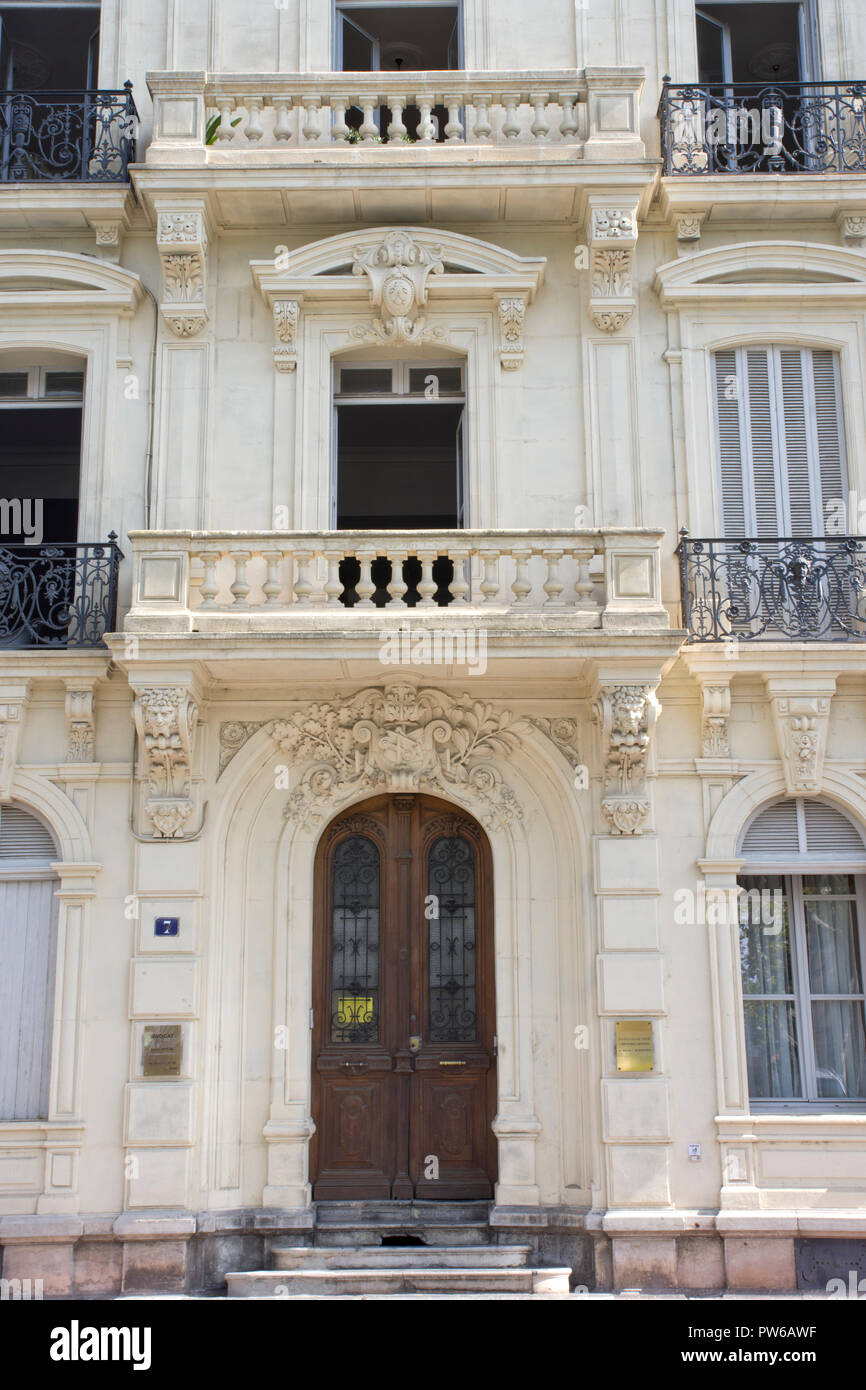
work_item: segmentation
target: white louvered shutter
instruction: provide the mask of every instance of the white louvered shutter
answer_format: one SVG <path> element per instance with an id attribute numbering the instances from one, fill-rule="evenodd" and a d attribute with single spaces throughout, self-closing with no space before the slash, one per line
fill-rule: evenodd
<path id="1" fill-rule="evenodd" d="M 725 537 L 745 537 L 749 529 L 746 507 L 746 492 L 744 486 L 744 457 L 739 396 L 740 392 L 737 376 L 737 355 L 734 350 L 718 351 L 714 356 L 716 391 L 716 413 L 721 481 L 722 528 Z"/>
<path id="2" fill-rule="evenodd" d="M 816 447 L 821 496 L 821 530 L 815 534 L 823 534 L 829 503 L 847 502 L 847 471 L 845 462 L 841 394 L 839 376 L 839 362 L 837 354 L 831 351 L 815 351 L 811 354 L 812 360 L 816 431 Z M 853 533 L 856 528 L 853 520 L 849 520 L 848 530 Z"/>
<path id="3" fill-rule="evenodd" d="M 42 1120 L 48 1116 L 57 934 L 58 902 L 54 895 L 59 883 L 48 866 L 58 856 L 51 834 L 36 818 L 17 806 L 5 805 L 0 810 L 0 1121 Z"/>
<path id="4" fill-rule="evenodd" d="M 751 488 L 754 513 L 754 534 L 759 538 L 772 538 L 783 534 L 780 503 L 778 492 L 778 446 L 774 405 L 774 383 L 771 371 L 770 357 L 766 349 L 747 349 L 746 353 L 747 403 L 747 416 L 749 451 L 745 485 Z"/>
<path id="5" fill-rule="evenodd" d="M 811 467 L 813 460 L 811 420 L 808 408 L 811 403 L 811 382 L 803 377 L 808 373 L 810 355 L 795 349 L 781 349 L 778 354 L 778 384 L 781 400 L 780 456 L 785 465 L 780 469 L 782 487 L 787 495 L 785 511 L 789 520 L 782 534 L 798 537 L 809 537 L 822 532 L 820 496 L 815 496 L 812 484 Z M 813 502 L 817 505 L 818 517 L 813 516 Z"/>
<path id="6" fill-rule="evenodd" d="M 806 855 L 820 855 L 846 861 L 862 861 L 866 867 L 866 842 L 855 824 L 839 810 L 826 802 L 805 798 L 789 798 L 769 806 L 752 821 L 742 838 L 739 851 L 747 860 L 772 862 L 782 857 L 794 858 Z"/>

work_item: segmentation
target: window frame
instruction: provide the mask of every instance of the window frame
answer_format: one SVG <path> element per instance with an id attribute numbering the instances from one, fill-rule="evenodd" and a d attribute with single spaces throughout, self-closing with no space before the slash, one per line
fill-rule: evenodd
<path id="1" fill-rule="evenodd" d="M 65 368 L 58 366 L 35 365 L 6 370 L 0 362 L 0 378 L 7 375 L 21 375 L 26 373 L 28 379 L 26 395 L 17 397 L 0 397 L 0 409 L 41 408 L 63 407 L 70 408 L 80 404 L 83 408 L 86 389 L 86 365 L 83 361 L 80 372 L 66 371 L 67 375 L 80 374 L 82 381 L 80 394 L 60 396 L 45 394 L 46 378 L 49 373 L 62 374 Z"/>
<path id="2" fill-rule="evenodd" d="M 421 0 L 410 6 L 403 0 L 333 0 L 332 9 L 331 38 L 332 72 L 343 72 L 343 34 L 340 16 L 342 11 L 350 15 L 352 10 L 379 9 L 397 10 L 402 9 L 457 9 L 458 65 L 456 69 L 445 69 L 441 71 L 461 71 L 465 69 L 465 27 L 464 0 Z M 384 71 L 380 68 L 372 71 Z"/>
<path id="3" fill-rule="evenodd" d="M 819 31 L 815 0 L 759 0 L 764 4 L 795 4 L 799 10 L 798 24 L 800 47 L 800 57 L 801 76 L 799 80 L 805 83 L 821 81 L 820 64 L 818 60 L 820 52 Z M 729 8 L 754 5 L 755 0 L 702 0 L 696 0 L 695 45 L 697 49 L 697 12 L 707 4 Z"/>

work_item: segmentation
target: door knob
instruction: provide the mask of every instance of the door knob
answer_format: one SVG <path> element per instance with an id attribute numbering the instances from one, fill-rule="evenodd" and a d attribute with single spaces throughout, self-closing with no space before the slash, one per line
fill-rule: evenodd
<path id="1" fill-rule="evenodd" d="M 419 1052 L 422 1045 L 422 1037 L 418 1035 L 412 1035 L 409 1039 L 409 1048 L 410 1052 L 415 1053 Z"/>

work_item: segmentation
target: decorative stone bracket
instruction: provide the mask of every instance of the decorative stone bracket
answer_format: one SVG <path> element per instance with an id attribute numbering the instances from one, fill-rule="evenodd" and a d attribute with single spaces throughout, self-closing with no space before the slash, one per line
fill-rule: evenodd
<path id="1" fill-rule="evenodd" d="M 368 277 L 371 306 L 378 312 L 369 323 L 354 326 L 352 336 L 356 341 L 392 344 L 414 343 L 431 339 L 445 339 L 444 328 L 428 326 L 426 317 L 421 311 L 428 303 L 427 281 L 429 276 L 444 274 L 442 247 L 425 245 L 414 238 L 408 230 L 396 229 L 387 233 L 379 245 L 366 249 L 356 248 L 352 270 L 354 275 Z"/>
<path id="2" fill-rule="evenodd" d="M 596 327 L 607 333 L 615 333 L 630 321 L 636 305 L 632 282 L 634 252 L 637 242 L 637 210 L 634 205 L 612 206 L 590 197 L 589 217 L 590 272 L 591 280 L 590 314 Z"/>
<path id="3" fill-rule="evenodd" d="M 835 692 L 834 678 L 794 683 L 785 679 L 767 678 L 766 684 L 771 703 L 787 790 L 792 795 L 813 794 L 821 792 L 832 696 Z"/>
<path id="4" fill-rule="evenodd" d="M 500 339 L 499 346 L 499 355 L 501 366 L 506 370 L 516 370 L 522 367 L 525 355 L 525 347 L 523 333 L 526 311 L 526 299 L 522 296 L 501 296 L 498 300 L 498 311 Z"/>
<path id="5" fill-rule="evenodd" d="M 295 371 L 297 364 L 297 337 L 300 318 L 301 301 L 297 299 L 278 299 L 273 302 L 273 313 L 276 344 L 274 348 L 274 361 L 278 371 L 287 373 Z"/>
<path id="6" fill-rule="evenodd" d="M 650 747 L 656 721 L 661 709 L 652 685 L 605 685 L 601 687 L 593 707 L 592 718 L 600 726 L 602 749 L 603 775 L 602 815 L 609 822 L 613 835 L 640 835 L 650 812 L 646 782 Z"/>
<path id="7" fill-rule="evenodd" d="M 207 235 L 204 211 L 171 210 L 158 212 L 157 243 L 163 270 L 163 300 L 160 308 L 164 319 L 178 337 L 187 338 L 197 335 L 209 320 L 205 303 Z"/>
<path id="8" fill-rule="evenodd" d="M 730 759 L 728 724 L 731 711 L 731 693 L 730 684 L 703 684 L 702 689 L 703 708 L 702 731 L 702 757 Z"/>
<path id="9" fill-rule="evenodd" d="M 94 682 L 85 682 L 78 679 L 66 681 L 65 711 L 68 734 L 66 761 L 70 763 L 90 763 L 94 761 L 95 738 L 95 723 L 93 707 Z"/>
<path id="10" fill-rule="evenodd" d="M 140 775 L 150 789 L 144 808 L 154 827 L 154 837 L 158 839 L 182 839 L 193 808 L 191 790 L 193 738 L 198 718 L 198 705 L 187 688 L 180 686 L 150 686 L 137 690 L 134 707 L 134 717 L 140 745 Z"/>
<path id="11" fill-rule="evenodd" d="M 16 767 L 19 741 L 30 693 L 30 682 L 25 682 L 18 684 L 0 685 L 0 802 L 10 801 L 11 797 L 11 787 Z"/>

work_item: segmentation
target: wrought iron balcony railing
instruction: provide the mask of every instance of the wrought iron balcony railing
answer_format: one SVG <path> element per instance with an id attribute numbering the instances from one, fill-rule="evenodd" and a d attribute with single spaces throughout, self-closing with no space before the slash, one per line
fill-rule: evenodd
<path id="1" fill-rule="evenodd" d="M 121 91 L 49 92 L 10 91 L 0 94 L 0 182 L 51 181 L 83 181 L 108 183 L 127 182 L 129 165 L 135 161 L 138 115 L 133 99 L 131 81 Z"/>
<path id="2" fill-rule="evenodd" d="M 123 556 L 117 544 L 116 533 L 112 532 L 106 543 L 41 545 L 11 544 L 0 546 L 0 648 L 88 648 L 100 646 L 105 633 L 113 630 L 116 619 L 119 565 Z"/>
<path id="3" fill-rule="evenodd" d="M 816 173 L 866 173 L 866 81 L 816 83 L 676 85 L 665 79 L 659 111 L 664 173 L 670 175 Z"/>
<path id="4" fill-rule="evenodd" d="M 683 624 L 692 642 L 716 642 L 728 640 L 866 641 L 866 538 L 850 537 L 747 539 L 693 539 L 683 530 L 677 553 L 680 560 Z"/>

